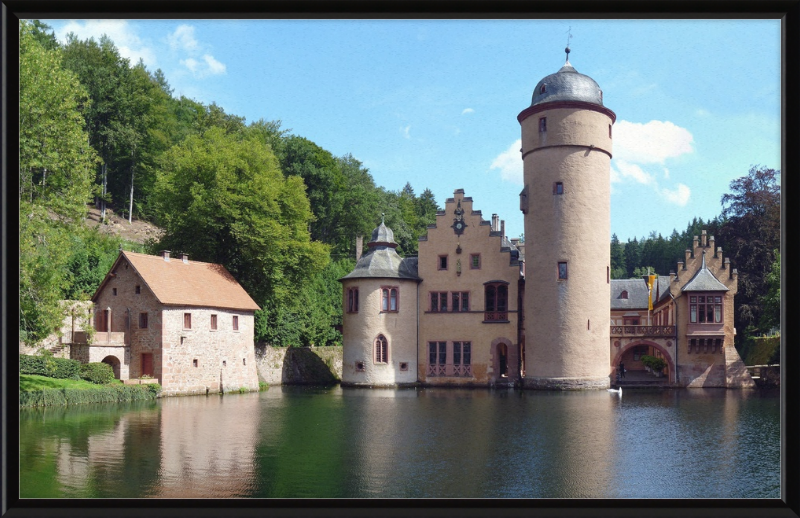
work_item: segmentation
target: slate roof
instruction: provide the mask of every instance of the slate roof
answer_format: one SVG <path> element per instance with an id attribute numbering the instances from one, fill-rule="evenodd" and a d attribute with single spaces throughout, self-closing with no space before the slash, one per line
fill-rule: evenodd
<path id="1" fill-rule="evenodd" d="M 682 291 L 729 291 L 729 289 L 722 283 L 707 269 L 705 261 L 705 252 L 703 252 L 701 268 L 697 271 L 690 281 L 683 286 Z"/>
<path id="2" fill-rule="evenodd" d="M 648 309 L 648 289 L 643 279 L 639 278 L 632 279 L 613 279 L 610 281 L 611 303 L 611 310 L 644 310 Z M 622 291 L 628 291 L 628 299 L 621 298 Z"/>
<path id="3" fill-rule="evenodd" d="M 542 79 L 536 86 L 533 93 L 531 106 L 553 101 L 581 101 L 603 106 L 601 90 L 598 84 L 590 77 L 580 73 L 568 62 L 555 74 L 551 74 Z M 540 91 L 543 84 L 545 88 L 545 92 Z"/>
<path id="4" fill-rule="evenodd" d="M 359 278 L 391 278 L 417 280 L 421 280 L 418 276 L 418 257 L 401 257 L 395 250 L 397 244 L 393 239 L 393 231 L 382 222 L 372 233 L 372 238 L 368 245 L 369 249 L 358 261 L 353 271 L 339 280 Z"/>
<path id="5" fill-rule="evenodd" d="M 120 255 L 112 268 L 112 273 L 122 258 L 127 260 L 143 280 L 144 284 L 151 290 L 159 302 L 165 305 L 195 306 L 245 310 L 254 310 L 261 309 L 258 305 L 227 270 L 223 265 L 194 261 L 183 262 L 180 258 L 171 258 L 166 262 L 163 257 L 124 251 L 120 251 Z M 110 277 L 109 273 L 91 300 L 94 301 Z"/>

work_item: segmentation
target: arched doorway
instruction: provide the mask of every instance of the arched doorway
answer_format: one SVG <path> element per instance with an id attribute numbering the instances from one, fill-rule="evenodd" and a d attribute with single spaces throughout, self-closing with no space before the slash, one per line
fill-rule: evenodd
<path id="1" fill-rule="evenodd" d="M 114 356 L 109 355 L 103 358 L 102 362 L 111 366 L 116 379 L 120 379 L 120 363 L 119 359 Z"/>
<path id="2" fill-rule="evenodd" d="M 630 374 L 636 374 L 637 369 L 645 368 L 639 363 L 642 355 L 647 354 L 651 354 L 657 351 L 667 364 L 665 369 L 666 375 L 662 378 L 665 383 L 675 383 L 676 379 L 676 370 L 674 361 L 672 356 L 673 351 L 663 345 L 650 340 L 639 340 L 620 347 L 612 361 L 611 368 L 612 376 L 620 362 L 624 363 L 625 368 L 628 372 L 626 379 L 630 380 Z"/>

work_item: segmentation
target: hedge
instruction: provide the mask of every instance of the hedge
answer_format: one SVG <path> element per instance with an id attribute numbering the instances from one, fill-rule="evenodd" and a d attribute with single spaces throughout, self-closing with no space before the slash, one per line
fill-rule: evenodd
<path id="1" fill-rule="evenodd" d="M 85 380 L 97 384 L 104 384 L 111 383 L 115 378 L 113 368 L 108 364 L 100 362 L 93 362 L 80 365 L 80 377 Z"/>
<path id="2" fill-rule="evenodd" d="M 42 356 L 19 355 L 20 374 L 31 374 L 63 379 L 80 379 L 80 367 L 81 363 L 75 360 Z"/>
<path id="3" fill-rule="evenodd" d="M 156 399 L 161 389 L 159 384 L 149 384 L 145 385 L 130 385 L 106 386 L 90 389 L 72 389 L 68 388 L 54 389 L 46 389 L 31 391 L 19 391 L 19 403 L 20 407 L 52 406 L 73 404 L 119 402 L 135 401 Z"/>

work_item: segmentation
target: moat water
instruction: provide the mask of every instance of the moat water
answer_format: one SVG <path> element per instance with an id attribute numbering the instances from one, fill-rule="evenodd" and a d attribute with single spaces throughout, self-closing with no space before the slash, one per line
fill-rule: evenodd
<path id="1" fill-rule="evenodd" d="M 273 387 L 263 393 L 166 398 L 153 402 L 20 410 L 21 498 L 728 498 L 780 498 L 780 397 L 776 391 L 711 389 L 626 391 L 621 398 L 608 392 L 547 392 L 477 389 L 384 389 Z"/>

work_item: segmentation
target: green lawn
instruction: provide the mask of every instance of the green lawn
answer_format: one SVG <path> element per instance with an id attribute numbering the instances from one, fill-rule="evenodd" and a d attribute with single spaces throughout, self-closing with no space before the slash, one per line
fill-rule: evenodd
<path id="1" fill-rule="evenodd" d="M 19 387 L 21 391 L 30 391 L 46 389 L 59 389 L 63 388 L 76 389 L 84 389 L 91 390 L 104 387 L 84 380 L 60 379 L 53 378 L 37 375 L 30 375 L 20 374 L 20 385 Z M 114 380 L 113 384 L 121 385 L 122 381 Z"/>

